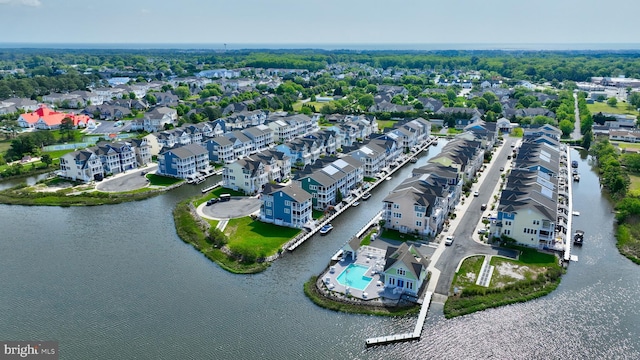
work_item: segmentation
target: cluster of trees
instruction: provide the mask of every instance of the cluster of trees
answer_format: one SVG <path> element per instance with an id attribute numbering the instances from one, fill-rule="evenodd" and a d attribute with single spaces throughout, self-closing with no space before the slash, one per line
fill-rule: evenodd
<path id="1" fill-rule="evenodd" d="M 597 160 L 597 168 L 601 178 L 601 183 L 608 191 L 613 199 L 620 199 L 624 198 L 628 190 L 630 184 L 630 180 L 626 170 L 622 165 L 618 150 L 605 138 L 594 143 L 590 150 Z"/>
<path id="2" fill-rule="evenodd" d="M 97 75 L 86 75 L 75 73 L 68 73 L 59 75 L 48 75 L 29 77 L 24 75 L 6 76 L 0 80 L 0 100 L 15 97 L 21 97 L 35 99 L 39 96 L 45 95 L 54 92 L 69 92 L 79 90 L 84 90 L 91 84 L 99 83 L 101 78 Z"/>

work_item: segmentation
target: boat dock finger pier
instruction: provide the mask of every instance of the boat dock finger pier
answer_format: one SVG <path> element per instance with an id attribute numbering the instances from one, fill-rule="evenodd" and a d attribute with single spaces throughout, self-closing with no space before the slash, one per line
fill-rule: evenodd
<path id="1" fill-rule="evenodd" d="M 390 335 L 365 339 L 366 346 L 369 347 L 379 345 L 416 340 L 420 339 L 430 304 L 433 293 L 428 291 L 427 291 L 425 295 L 417 321 L 416 325 L 413 332 Z"/>

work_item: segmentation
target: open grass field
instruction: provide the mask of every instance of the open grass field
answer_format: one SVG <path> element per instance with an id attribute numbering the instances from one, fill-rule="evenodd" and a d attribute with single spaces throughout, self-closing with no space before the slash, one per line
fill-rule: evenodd
<path id="1" fill-rule="evenodd" d="M 255 220 L 249 217 L 244 217 L 230 220 L 225 230 L 225 234 L 229 237 L 228 247 L 235 253 L 251 256 L 259 257 L 266 257 L 277 253 L 281 246 L 298 234 L 302 230 L 274 225 Z"/>
<path id="2" fill-rule="evenodd" d="M 616 107 L 611 107 L 605 102 L 599 103 L 601 102 L 596 102 L 592 104 L 587 104 L 588 108 L 592 114 L 596 114 L 600 112 L 606 113 L 621 114 L 626 114 L 636 116 L 638 116 L 638 112 L 633 107 L 629 108 L 627 103 L 618 103 Z"/>
<path id="3" fill-rule="evenodd" d="M 311 105 L 309 106 L 314 106 L 317 112 L 319 112 L 321 108 L 325 105 L 327 105 L 331 106 L 331 105 L 333 101 L 325 102 L 314 102 L 310 101 L 305 104 Z M 292 106 L 295 111 L 300 111 L 302 107 L 303 103 L 301 101 L 294 103 Z"/>

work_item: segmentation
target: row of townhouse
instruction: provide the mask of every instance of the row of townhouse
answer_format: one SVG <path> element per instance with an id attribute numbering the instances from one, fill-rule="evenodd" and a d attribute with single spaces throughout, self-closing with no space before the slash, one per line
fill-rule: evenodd
<path id="1" fill-rule="evenodd" d="M 568 184 L 569 168 L 567 162 L 567 147 L 559 142 L 556 138 L 562 133 L 558 130 L 553 136 L 541 135 L 529 135 L 524 137 L 522 145 L 518 148 L 512 169 L 500 196 L 496 220 L 492 222 L 490 230 L 493 236 L 500 236 L 504 235 L 512 238 L 522 245 L 539 248 L 556 248 L 567 235 L 568 211 Z"/>
<path id="2" fill-rule="evenodd" d="M 96 180 L 102 180 L 105 175 L 116 174 L 150 163 L 152 158 L 150 148 L 145 139 L 136 139 L 128 142 L 121 141 L 109 143 L 102 142 L 93 147 L 68 153 L 64 155 L 60 158 L 60 176 L 74 181 L 89 182 Z"/>
<path id="3" fill-rule="evenodd" d="M 448 216 L 458 203 L 462 193 L 462 187 L 465 182 L 473 179 L 483 162 L 485 150 L 480 141 L 468 140 L 461 137 L 457 137 L 445 146 L 440 154 L 431 159 L 427 165 L 414 169 L 411 176 L 399 185 L 384 199 L 382 216 L 385 228 L 397 230 L 403 233 L 411 233 L 433 236 L 441 231 Z"/>
<path id="4" fill-rule="evenodd" d="M 337 140 L 342 129 L 331 127 L 277 147 L 286 158 L 293 162 L 304 166 L 296 173 L 292 182 L 285 187 L 280 186 L 274 187 L 263 183 L 260 218 L 264 221 L 300 228 L 311 220 L 310 209 L 326 210 L 340 202 L 341 198 L 347 197 L 364 181 L 365 173 L 373 174 L 377 168 L 383 167 L 395 160 L 401 155 L 403 143 L 383 135 L 366 142 L 360 148 L 340 157 L 321 157 L 317 155 L 332 155 L 337 153 L 338 146 L 343 147 Z M 412 143 L 416 144 L 429 139 L 430 124 L 423 120 L 422 121 L 402 123 L 398 126 L 418 126 L 418 130 L 409 133 L 416 138 Z M 365 123 L 360 123 L 370 128 L 364 137 L 370 137 L 373 125 L 377 131 L 377 122 L 369 120 Z M 252 178 L 248 170 L 242 174 L 247 176 L 245 185 L 253 186 Z M 258 190 L 256 185 L 251 190 Z M 239 173 L 234 168 L 234 174 Z"/>
<path id="5" fill-rule="evenodd" d="M 159 167 L 158 174 L 182 178 L 188 178 L 200 171 L 206 171 L 209 167 L 209 162 L 226 164 L 223 174 L 223 184 L 227 187 L 253 194 L 261 191 L 267 181 L 289 178 L 291 166 L 288 155 L 276 155 L 280 158 L 287 158 L 286 164 L 281 167 L 288 170 L 280 175 L 265 175 L 263 165 L 269 166 L 260 155 L 252 156 L 256 154 L 262 154 L 274 144 L 275 131 L 267 125 L 263 124 L 240 130 L 226 132 L 226 124 L 221 118 L 213 122 L 187 125 L 176 129 L 158 132 L 147 136 L 153 144 L 157 142 Z M 313 119 L 305 115 L 295 115 L 290 117 L 296 125 L 296 131 L 314 129 L 317 124 Z M 237 176 L 233 171 L 244 170 L 242 177 Z M 188 151 L 177 150 L 188 146 Z M 298 134 L 305 135 L 306 131 Z M 206 165 L 204 161 L 206 156 Z"/>

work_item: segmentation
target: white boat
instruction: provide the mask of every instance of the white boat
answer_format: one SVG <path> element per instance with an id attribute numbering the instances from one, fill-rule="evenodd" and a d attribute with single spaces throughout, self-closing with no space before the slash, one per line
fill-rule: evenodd
<path id="1" fill-rule="evenodd" d="M 579 216 L 580 214 L 581 213 L 577 211 L 573 211 L 572 214 L 574 216 Z"/>
<path id="2" fill-rule="evenodd" d="M 388 176 L 386 179 L 387 181 L 392 180 L 392 176 Z"/>
<path id="3" fill-rule="evenodd" d="M 323 236 L 327 234 L 333 230 L 333 227 L 330 223 L 325 225 L 320 229 L 319 233 Z"/>
<path id="4" fill-rule="evenodd" d="M 368 192 L 366 192 L 362 195 L 361 199 L 365 201 L 369 199 L 371 196 L 372 195 Z"/>
<path id="5" fill-rule="evenodd" d="M 356 201 L 350 206 L 355 207 L 356 207 L 360 205 L 361 204 L 357 201 Z"/>

